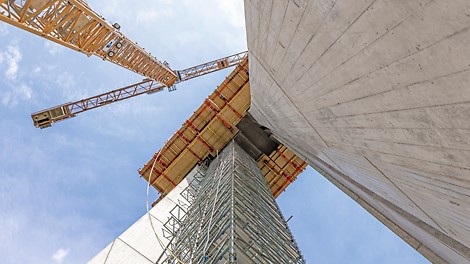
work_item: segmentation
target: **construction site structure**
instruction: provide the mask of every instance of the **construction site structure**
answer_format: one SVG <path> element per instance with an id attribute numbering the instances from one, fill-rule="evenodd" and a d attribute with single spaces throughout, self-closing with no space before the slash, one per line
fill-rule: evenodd
<path id="1" fill-rule="evenodd" d="M 246 57 L 167 142 L 144 166 L 139 172 L 160 194 L 160 198 L 154 203 L 149 215 L 145 215 L 91 260 L 90 263 L 117 263 L 125 259 L 130 263 L 192 263 L 212 263 L 223 262 L 230 259 L 230 252 L 225 251 L 227 244 L 233 241 L 237 252 L 238 263 L 278 263 L 279 259 L 283 263 L 304 263 L 303 258 L 274 200 L 289 186 L 306 167 L 305 161 L 281 144 L 268 130 L 257 123 L 248 112 L 251 103 L 248 69 L 248 60 Z M 237 225 L 229 226 L 226 221 L 228 216 L 234 216 Z M 236 188 L 230 188 L 232 179 L 236 182 Z M 201 228 L 193 228 L 195 223 L 199 223 Z M 233 230 L 234 237 L 226 236 Z M 219 188 L 210 185 L 216 181 Z M 233 209 L 230 213 L 227 208 Z M 195 242 L 199 247 L 195 248 Z"/>
<path id="2" fill-rule="evenodd" d="M 248 61 L 246 57 L 232 72 L 208 97 L 196 111 L 191 115 L 165 144 L 139 171 L 140 175 L 164 197 L 178 185 L 188 174 L 195 165 L 203 163 L 207 159 L 216 156 L 218 152 L 234 138 L 242 145 L 254 146 L 249 149 L 266 179 L 273 195 L 277 197 L 286 189 L 307 166 L 306 162 L 296 155 L 277 140 L 268 129 L 264 128 L 257 123 L 248 112 L 251 102 L 250 85 L 248 71 Z M 244 137 L 247 140 L 241 141 Z"/>
<path id="3" fill-rule="evenodd" d="M 168 87 L 172 86 L 178 79 L 176 73 L 165 64 L 161 62 L 119 31 L 121 26 L 117 23 L 111 24 L 102 17 L 94 12 L 84 0 L 0 0 L 0 20 L 37 35 L 59 44 L 90 56 L 94 55 L 133 71 L 158 82 Z"/>
<path id="4" fill-rule="evenodd" d="M 271 130 L 285 146 L 305 159 L 307 163 L 379 220 L 416 250 L 433 263 L 470 263 L 470 89 L 470 14 L 470 2 L 466 0 L 448 1 L 332 1 L 310 0 L 270 1 L 244 0 L 245 7 L 252 102 L 249 112 L 257 122 Z"/>
<path id="5" fill-rule="evenodd" d="M 467 44 L 470 40 L 470 2 L 465 0 L 450 1 L 364 1 L 360 2 L 303 0 L 275 1 L 244 0 L 249 55 L 250 99 L 249 114 L 264 128 L 269 129 L 274 137 L 290 150 L 294 152 L 432 263 L 470 263 L 470 162 L 469 105 L 470 65 L 470 50 Z M 157 187 L 172 189 L 163 174 Z M 164 167 L 168 173 L 176 169 Z"/>
<path id="6" fill-rule="evenodd" d="M 167 86 L 155 81 L 151 79 L 146 79 L 138 83 L 87 98 L 53 107 L 36 112 L 31 115 L 34 125 L 39 128 L 45 128 L 50 127 L 53 123 L 74 117 L 78 114 L 89 110 L 97 108 L 144 94 L 152 94 L 164 90 Z M 238 65 L 238 64 L 248 57 L 246 51 L 229 56 L 185 69 L 175 71 L 177 78 L 176 84 L 198 77 L 221 70 Z M 168 88 L 170 92 L 176 89 L 174 85 Z"/>
<path id="7" fill-rule="evenodd" d="M 158 202 L 151 210 L 88 262 L 92 264 L 113 263 L 183 263 L 305 263 L 305 262 L 269 187 L 254 159 L 236 142 L 232 141 L 212 160 L 194 167 L 183 181 L 178 184 L 166 197 Z"/>
<path id="8" fill-rule="evenodd" d="M 470 4 L 469 0 L 439 1 L 420 0 L 406 1 L 368 0 L 359 2 L 355 1 L 305 0 L 274 1 L 244 0 L 245 8 L 250 70 L 248 83 L 248 62 L 220 86 L 157 154 L 138 172 L 162 194 L 159 203 L 164 203 L 170 194 L 198 164 L 211 160 L 233 139 L 255 138 L 244 143 L 248 154 L 265 169 L 264 176 L 274 197 L 283 191 L 297 176 L 305 161 L 420 253 L 434 263 L 470 263 L 470 135 L 469 131 L 470 109 L 470 48 Z M 91 10 L 84 1 L 30 0 L 0 0 L 0 20 L 85 54 L 98 56 L 141 74 L 170 88 L 181 76 L 120 33 L 118 24 L 112 25 Z M 123 259 L 137 252 L 130 250 L 115 253 Z M 295 153 L 291 159 L 287 156 L 285 150 Z M 268 141 L 259 144 L 259 137 Z M 243 131 L 253 132 L 246 136 Z"/>
<path id="9" fill-rule="evenodd" d="M 162 263 L 161 261 L 169 252 L 164 253 L 170 242 L 171 234 L 178 223 L 177 219 L 184 217 L 184 212 L 189 207 L 188 196 L 186 196 L 192 192 L 188 191 L 193 188 L 190 184 L 196 178 L 201 178 L 205 170 L 204 166 L 196 165 L 188 174 L 186 178 L 182 181 L 170 192 L 145 214 L 120 235 L 112 241 L 87 263 L 92 264 L 117 263 L 140 263 L 144 264 L 157 263 Z"/>
<path id="10" fill-rule="evenodd" d="M 295 263 L 304 263 L 303 259 L 274 200 L 299 174 L 307 164 L 277 141 L 269 137 L 266 131 L 254 123 L 252 118 L 246 112 L 250 105 L 247 64 L 247 51 L 180 71 L 172 71 L 166 62 L 162 63 L 120 33 L 118 24 L 111 25 L 89 8 L 85 1 L 65 1 L 27 0 L 25 1 L 1 1 L 0 4 L 4 11 L 0 13 L 1 20 L 50 40 L 88 55 L 96 55 L 148 77 L 142 82 L 85 99 L 44 110 L 32 115 L 35 126 L 42 128 L 49 127 L 52 123 L 72 117 L 81 112 L 146 93 L 150 94 L 161 90 L 166 87 L 172 90 L 172 85 L 228 67 L 239 65 L 232 75 L 205 101 L 203 106 L 183 126 L 184 130 L 180 130 L 153 159 L 152 170 L 147 165 L 140 173 L 161 193 L 159 202 L 175 189 L 187 176 L 192 169 L 214 158 L 237 135 L 238 143 L 232 143 L 233 149 L 240 144 L 250 151 L 252 172 L 240 169 L 238 177 L 226 178 L 235 175 L 234 166 L 231 174 L 225 174 L 224 182 L 231 178 L 231 202 L 222 206 L 231 206 L 230 220 L 230 232 L 220 229 L 215 233 L 215 223 L 205 226 L 208 233 L 207 239 L 202 241 L 211 251 L 215 248 L 222 250 L 218 252 L 202 252 L 202 260 L 205 264 L 210 257 L 213 263 L 225 258 L 231 263 L 237 263 L 237 252 L 242 263 L 251 259 L 267 263 L 279 260 Z M 170 254 L 176 258 L 166 260 L 181 262 L 178 257 L 187 258 L 185 249 L 179 247 L 178 255 Z M 216 191 L 210 219 L 220 208 L 214 206 L 219 203 L 218 198 L 222 193 Z M 253 204 L 248 197 L 242 197 L 246 192 L 256 194 L 251 192 L 255 190 L 259 200 Z M 182 241 L 187 233 L 180 233 L 177 246 L 184 245 Z M 222 247 L 230 246 L 230 250 L 219 247 L 220 235 L 224 235 Z M 246 200 L 243 205 L 235 201 L 235 197 Z M 227 214 L 216 214 L 217 218 L 226 218 Z M 203 179 L 215 179 L 215 173 Z M 245 236 L 249 230 L 254 231 L 249 237 Z M 199 190 L 198 196 L 203 197 L 205 193 Z M 206 219 L 207 215 L 200 219 L 201 225 Z M 244 185 L 237 185 L 241 178 Z M 258 209 L 251 212 L 249 206 Z M 250 143 L 250 138 L 259 139 Z M 242 215 L 246 221 L 239 221 Z M 276 231 L 274 235 L 266 230 Z M 191 213 L 187 218 L 196 216 Z M 162 241 L 158 237 L 158 241 L 162 246 Z M 158 167 L 154 167 L 158 160 Z M 200 254 L 194 250 L 193 254 Z M 243 165 L 250 164 L 244 161 Z"/>
<path id="11" fill-rule="evenodd" d="M 264 177 L 255 160 L 233 140 L 212 161 L 208 169 L 200 179 L 193 179 L 198 182 L 192 185 L 188 196 L 190 205 L 182 218 L 176 219 L 177 227 L 175 232 L 170 233 L 170 243 L 165 257 L 158 261 L 158 263 L 291 263 L 305 263 Z"/>

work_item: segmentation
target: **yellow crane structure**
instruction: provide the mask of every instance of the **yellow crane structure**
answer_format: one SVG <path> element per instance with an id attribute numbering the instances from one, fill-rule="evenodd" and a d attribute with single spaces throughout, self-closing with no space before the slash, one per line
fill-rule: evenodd
<path id="1" fill-rule="evenodd" d="M 163 90 L 166 86 L 159 83 L 151 79 L 146 79 L 141 82 L 94 96 L 84 99 L 60 105 L 31 114 L 35 127 L 44 128 L 50 127 L 52 123 L 74 117 L 80 113 L 106 105 L 144 94 L 149 94 L 158 92 Z M 175 71 L 177 78 L 175 84 L 207 74 L 237 65 L 248 56 L 246 51 L 192 67 L 183 70 Z"/>
<path id="2" fill-rule="evenodd" d="M 161 62 L 119 31 L 121 26 L 117 23 L 111 24 L 92 10 L 84 0 L 0 0 L 0 20 L 64 46 L 83 53 L 88 56 L 95 55 L 105 60 L 109 61 L 147 77 L 144 81 L 88 98 L 46 109 L 32 114 L 32 118 L 35 126 L 41 128 L 50 127 L 52 123 L 76 116 L 79 113 L 142 94 L 160 91 L 167 87 L 171 90 L 174 84 L 236 65 L 241 62 L 248 54 L 244 52 L 178 71 L 173 71 L 166 62 Z"/>
<path id="3" fill-rule="evenodd" d="M 181 70 L 173 71 L 166 62 L 161 62 L 120 32 L 120 25 L 116 23 L 112 24 L 93 11 L 84 0 L 0 0 L 0 20 L 59 44 L 90 56 L 94 55 L 140 74 L 146 77 L 143 81 L 88 98 L 60 105 L 31 114 L 35 126 L 41 128 L 49 127 L 55 122 L 71 118 L 83 112 L 143 94 L 149 94 L 161 91 L 165 88 L 174 91 L 176 84 L 233 66 L 238 66 L 226 79 L 204 102 L 163 147 L 139 172 L 152 186 L 160 192 L 162 198 L 178 184 L 196 164 L 216 155 L 232 139 L 241 131 L 237 126 L 247 117 L 251 101 L 248 67 L 248 52 L 246 51 Z M 306 167 L 307 163 L 280 143 L 269 153 L 262 154 L 257 161 L 273 195 L 277 197 Z M 247 131 L 251 128 L 243 128 Z M 156 177 L 152 178 L 153 173 Z"/>
<path id="4" fill-rule="evenodd" d="M 178 78 L 174 71 L 154 57 L 119 31 L 120 25 L 116 23 L 112 25 L 99 15 L 89 8 L 86 2 L 82 0 L 0 0 L 0 20 L 64 46 L 83 53 L 88 56 L 95 55 L 105 60 L 112 62 L 158 82 L 168 87 L 172 86 Z"/>

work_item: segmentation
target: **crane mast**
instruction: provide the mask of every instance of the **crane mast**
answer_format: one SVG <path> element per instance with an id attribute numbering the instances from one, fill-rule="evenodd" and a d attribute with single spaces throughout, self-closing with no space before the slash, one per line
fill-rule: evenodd
<path id="1" fill-rule="evenodd" d="M 37 112 L 31 115 L 35 126 L 41 128 L 46 128 L 51 126 L 55 122 L 74 117 L 80 113 L 106 105 L 144 94 L 150 94 L 164 90 L 166 86 L 149 79 L 141 82 L 84 99 L 60 105 Z M 237 65 L 247 57 L 247 52 L 245 51 L 196 66 L 181 70 L 175 72 L 178 77 L 175 83 L 179 83 L 210 73 L 214 72 Z"/>
<path id="2" fill-rule="evenodd" d="M 82 0 L 0 0 L 0 20 L 64 46 L 83 53 L 89 56 L 94 55 L 133 71 L 169 87 L 177 81 L 177 77 L 174 71 L 147 52 L 141 47 L 121 33 L 119 24 L 112 25 L 99 15 L 89 8 L 86 2 Z"/>

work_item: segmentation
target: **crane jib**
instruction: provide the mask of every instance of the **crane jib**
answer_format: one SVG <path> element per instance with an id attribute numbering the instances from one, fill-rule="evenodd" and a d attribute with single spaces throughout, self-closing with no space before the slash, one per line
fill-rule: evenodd
<path id="1" fill-rule="evenodd" d="M 50 127 L 53 123 L 74 117 L 78 114 L 86 111 L 127 99 L 143 94 L 152 94 L 163 90 L 167 87 L 169 91 L 175 90 L 175 85 L 167 86 L 148 78 L 141 82 L 88 98 L 50 108 L 31 114 L 35 127 L 44 128 Z M 207 74 L 237 65 L 247 58 L 247 51 L 212 61 L 182 70 L 174 72 L 178 79 L 174 83 L 178 83 Z"/>

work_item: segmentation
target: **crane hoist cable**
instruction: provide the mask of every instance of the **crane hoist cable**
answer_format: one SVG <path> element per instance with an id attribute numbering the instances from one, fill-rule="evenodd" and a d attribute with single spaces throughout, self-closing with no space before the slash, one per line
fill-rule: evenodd
<path id="1" fill-rule="evenodd" d="M 149 196 L 150 182 L 152 175 L 153 170 L 157 160 L 162 152 L 159 151 L 152 166 L 151 173 L 150 171 L 148 183 L 146 189 L 146 213 L 149 219 L 149 222 L 151 226 L 153 232 L 157 239 L 159 244 L 164 252 L 169 252 L 172 257 L 180 264 L 185 264 L 184 262 L 175 255 L 173 251 L 169 249 L 168 245 L 165 245 L 158 234 L 153 224 L 152 217 L 150 213 L 149 200 Z"/>

